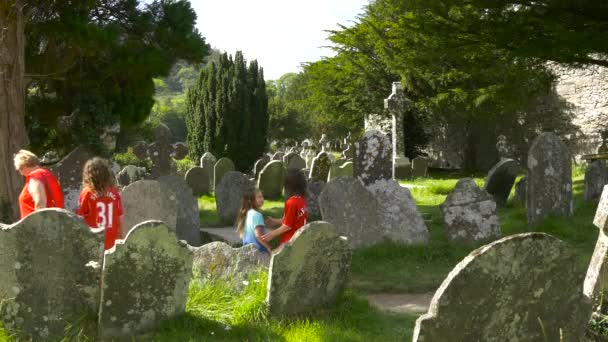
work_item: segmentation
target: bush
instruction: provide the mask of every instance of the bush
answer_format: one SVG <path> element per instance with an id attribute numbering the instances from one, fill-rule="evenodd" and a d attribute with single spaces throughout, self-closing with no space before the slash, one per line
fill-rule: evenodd
<path id="1" fill-rule="evenodd" d="M 182 176 L 184 176 L 187 171 L 191 168 L 197 166 L 197 165 L 196 161 L 192 161 L 192 160 L 188 158 L 184 158 L 184 159 L 176 161 L 177 167 L 177 173 Z"/>
<path id="2" fill-rule="evenodd" d="M 152 161 L 148 158 L 142 160 L 137 157 L 133 152 L 133 148 L 129 147 L 126 152 L 122 153 L 116 153 L 111 157 L 115 161 L 123 168 L 128 165 L 132 165 L 140 167 L 145 167 L 148 171 L 151 170 L 152 165 Z"/>

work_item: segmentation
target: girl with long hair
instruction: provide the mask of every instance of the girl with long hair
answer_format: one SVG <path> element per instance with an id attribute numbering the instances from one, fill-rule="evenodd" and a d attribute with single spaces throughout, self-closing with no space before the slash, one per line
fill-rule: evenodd
<path id="1" fill-rule="evenodd" d="M 255 244 L 260 252 L 268 253 L 272 252 L 271 246 L 260 238 L 264 235 L 265 225 L 263 216 L 259 211 L 264 203 L 264 198 L 262 192 L 256 189 L 256 190 L 249 192 L 243 194 L 242 204 L 237 217 L 237 230 L 243 241 L 243 245 L 251 244 Z"/>

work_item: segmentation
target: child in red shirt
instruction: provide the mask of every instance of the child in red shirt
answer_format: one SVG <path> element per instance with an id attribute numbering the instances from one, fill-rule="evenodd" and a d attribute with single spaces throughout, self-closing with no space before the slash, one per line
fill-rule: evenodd
<path id="1" fill-rule="evenodd" d="M 296 232 L 299 229 L 305 225 L 307 221 L 308 215 L 306 197 L 306 179 L 303 173 L 298 170 L 289 170 L 284 182 L 285 192 L 290 195 L 285 204 L 283 220 L 267 217 L 267 225 L 274 225 L 280 227 L 262 236 L 263 241 L 270 241 L 280 235 L 280 243 L 284 244 L 288 242 Z"/>
<path id="2" fill-rule="evenodd" d="M 88 160 L 83 169 L 83 189 L 79 198 L 79 208 L 76 213 L 83 217 L 85 221 L 94 231 L 101 230 L 105 230 L 105 241 L 104 246 L 106 251 L 114 248 L 116 240 L 121 238 L 122 234 L 121 229 L 121 224 L 123 212 L 120 194 L 115 185 L 115 179 L 108 163 L 104 159 L 96 158 Z"/>

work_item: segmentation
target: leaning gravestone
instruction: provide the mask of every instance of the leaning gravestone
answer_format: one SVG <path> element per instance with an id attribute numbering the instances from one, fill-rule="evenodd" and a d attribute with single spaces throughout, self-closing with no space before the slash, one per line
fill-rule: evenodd
<path id="1" fill-rule="evenodd" d="M 551 214 L 563 216 L 569 216 L 573 214 L 572 190 L 572 175 L 571 154 L 563 142 L 554 133 L 542 133 L 533 143 L 528 153 L 527 170 L 527 184 L 526 195 L 527 221 L 529 226 L 535 226 Z"/>
<path id="2" fill-rule="evenodd" d="M 118 173 L 116 177 L 119 185 L 122 186 L 127 186 L 132 183 L 136 182 L 136 181 L 145 179 L 147 173 L 145 168 L 132 165 L 127 165 L 120 171 Z"/>
<path id="3" fill-rule="evenodd" d="M 584 198 L 589 201 L 596 200 L 601 196 L 604 185 L 608 184 L 608 168 L 603 160 L 596 160 L 589 165 L 585 173 L 585 185 Z"/>
<path id="4" fill-rule="evenodd" d="M 188 148 L 182 143 L 171 144 L 171 131 L 165 124 L 159 124 L 155 130 L 155 142 L 151 144 L 141 143 L 135 146 L 133 149 L 134 154 L 141 159 L 150 158 L 153 164 L 151 174 L 154 179 L 158 178 L 162 176 L 169 175 L 175 172 L 175 164 L 173 159 L 178 160 L 185 158 L 188 152 Z"/>
<path id="5" fill-rule="evenodd" d="M 341 165 L 337 164 L 330 169 L 329 180 L 342 176 L 347 176 L 352 177 L 353 175 L 353 163 L 351 162 L 346 162 L 342 164 Z"/>
<path id="6" fill-rule="evenodd" d="M 412 177 L 415 178 L 423 178 L 427 176 L 428 170 L 428 161 L 426 158 L 422 157 L 417 157 L 412 160 Z"/>
<path id="7" fill-rule="evenodd" d="M 270 254 L 260 252 L 254 244 L 245 245 L 239 248 L 234 248 L 224 242 L 216 241 L 204 245 L 193 250 L 194 258 L 193 270 L 203 281 L 217 279 L 225 281 L 231 281 L 233 285 L 239 287 L 259 270 L 268 271 L 270 260 Z"/>
<path id="8" fill-rule="evenodd" d="M 157 180 L 142 180 L 131 184 L 123 189 L 121 196 L 124 214 L 122 223 L 123 233 L 126 235 L 133 227 L 142 222 L 152 220 L 162 221 L 174 229 L 177 225 L 178 207 L 178 202 L 177 195 Z"/>
<path id="9" fill-rule="evenodd" d="M 380 221 L 378 215 L 378 204 L 375 196 L 363 186 L 360 181 L 352 177 L 343 176 L 330 181 L 325 187 L 319 197 L 319 203 L 323 220 L 333 224 L 340 234 L 347 237 L 350 244 L 353 248 L 359 248 L 369 246 L 382 241 L 383 237 L 380 233 Z"/>
<path id="10" fill-rule="evenodd" d="M 366 187 L 373 194 L 374 194 L 378 202 L 380 224 L 378 234 L 382 235 L 389 240 L 401 242 L 405 244 L 417 244 L 427 242 L 430 238 L 430 234 L 418 209 L 414 199 L 407 188 L 401 186 L 393 180 L 380 180 Z"/>
<path id="11" fill-rule="evenodd" d="M 595 300 L 598 295 L 600 295 L 602 289 L 605 289 L 607 279 L 606 268 L 606 258 L 608 254 L 608 184 L 603 189 L 603 190 L 593 223 L 599 229 L 599 233 L 594 252 L 589 266 L 587 272 L 584 285 L 584 294 L 591 300 Z"/>
<path id="12" fill-rule="evenodd" d="M 329 172 L 331 166 L 331 162 L 326 152 L 320 152 L 312 161 L 309 177 L 311 179 L 327 182 L 328 178 Z"/>
<path id="13" fill-rule="evenodd" d="M 167 193 L 173 192 L 176 196 L 177 200 L 177 204 L 176 233 L 179 240 L 184 240 L 191 246 L 201 246 L 200 221 L 200 216 L 197 197 L 194 196 L 191 189 L 182 177 L 175 175 L 160 177 L 158 180 L 165 189 Z"/>
<path id="14" fill-rule="evenodd" d="M 275 199 L 280 198 L 283 192 L 283 182 L 284 174 L 285 170 L 283 166 L 283 162 L 278 160 L 273 160 L 264 167 L 259 176 L 257 187 L 265 195 L 263 196 L 271 199 Z"/>
<path id="15" fill-rule="evenodd" d="M 454 189 L 440 206 L 441 211 L 443 216 L 444 228 L 448 240 L 456 242 L 471 244 L 500 238 L 501 232 L 496 211 L 496 204 L 491 195 L 477 186 L 473 179 L 469 178 L 464 178 L 459 180 Z"/>
<path id="16" fill-rule="evenodd" d="M 306 161 L 298 155 L 294 153 L 292 157 L 291 155 L 287 160 L 287 165 L 286 163 L 287 170 L 301 170 L 306 168 Z"/>
<path id="17" fill-rule="evenodd" d="M 376 130 L 372 130 L 365 132 L 362 138 L 358 140 L 355 144 L 353 171 L 355 177 L 364 183 L 364 185 L 368 185 L 382 179 L 392 179 L 393 175 L 392 144 L 390 140 L 387 136 Z"/>
<path id="18" fill-rule="evenodd" d="M 516 160 L 508 159 L 503 159 L 494 166 L 488 173 L 485 183 L 484 190 L 491 194 L 499 207 L 506 205 L 509 196 L 517 175 L 519 165 Z"/>
<path id="19" fill-rule="evenodd" d="M 186 182 L 192 190 L 193 194 L 196 196 L 201 196 L 211 191 L 210 182 L 210 168 L 194 167 L 186 171 L 185 178 Z"/>
<path id="20" fill-rule="evenodd" d="M 227 172 L 235 171 L 235 166 L 233 162 L 229 159 L 224 157 L 219 159 L 214 166 L 214 188 L 216 188 L 220 184 L 223 177 Z"/>
<path id="21" fill-rule="evenodd" d="M 314 222 L 306 225 L 297 232 L 291 240 L 272 255 L 268 284 L 267 300 L 269 313 L 274 316 L 291 315 L 307 313 L 325 305 L 335 302 L 337 296 L 346 284 L 349 274 L 352 254 L 347 242 L 339 236 L 333 226 L 326 222 Z"/>
<path id="22" fill-rule="evenodd" d="M 184 313 L 188 296 L 189 284 L 192 272 L 192 254 L 185 243 L 178 240 L 173 229 L 159 221 L 150 221 L 136 225 L 124 241 L 117 242 L 115 251 L 106 253 L 104 263 L 101 303 L 99 310 L 99 334 L 102 339 L 125 338 L 157 327 L 161 323 Z"/>
<path id="23" fill-rule="evenodd" d="M 49 167 L 49 170 L 57 177 L 62 189 L 64 197 L 64 204 L 66 209 L 72 211 L 78 208 L 78 201 L 82 185 L 82 174 L 84 166 L 88 160 L 94 157 L 92 153 L 83 147 L 79 146 L 62 159 L 60 162 Z"/>
<path id="24" fill-rule="evenodd" d="M 487 342 L 518 341 L 582 341 L 590 315 L 591 303 L 583 294 L 584 271 L 581 267 L 572 248 L 555 237 L 540 233 L 526 233 L 507 237 L 473 251 L 451 271 L 432 299 L 428 313 L 418 318 L 413 337 L 413 342 L 458 342 L 481 341 Z"/>
<path id="25" fill-rule="evenodd" d="M 221 182 L 215 190 L 217 212 L 222 223 L 228 225 L 234 225 L 237 215 L 242 202 L 242 198 L 244 193 L 255 189 L 254 183 L 245 175 L 239 172 L 232 171 L 225 174 Z"/>
<path id="26" fill-rule="evenodd" d="M 0 225 L 0 248 L 2 255 L 0 259 L 0 291 L 2 295 L 1 318 L 7 331 L 31 340 L 58 340 L 63 337 L 68 326 L 80 320 L 82 316 L 88 313 L 94 316 L 99 300 L 99 286 L 103 252 L 103 232 L 96 233 L 74 214 L 62 209 L 43 209 L 32 214 L 11 226 Z"/>

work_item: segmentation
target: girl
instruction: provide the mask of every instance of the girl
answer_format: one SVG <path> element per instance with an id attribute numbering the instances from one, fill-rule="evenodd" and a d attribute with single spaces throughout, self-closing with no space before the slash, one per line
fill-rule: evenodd
<path id="1" fill-rule="evenodd" d="M 308 216 L 306 196 L 306 187 L 307 185 L 306 178 L 301 170 L 289 170 L 284 182 L 285 193 L 290 195 L 285 204 L 283 220 L 268 217 L 268 224 L 280 227 L 262 236 L 262 239 L 267 242 L 273 240 L 275 237 L 280 236 L 280 243 L 285 244 L 291 239 L 295 232 L 306 224 Z"/>
<path id="2" fill-rule="evenodd" d="M 83 217 L 86 223 L 95 230 L 100 229 L 105 230 L 105 241 L 104 246 L 106 251 L 114 249 L 115 241 L 122 236 L 121 225 L 123 210 L 120 195 L 115 185 L 115 179 L 108 162 L 103 159 L 97 157 L 87 161 L 83 170 L 83 189 L 80 195 L 79 202 L 79 208 L 76 213 Z"/>
<path id="3" fill-rule="evenodd" d="M 237 217 L 237 230 L 243 241 L 243 245 L 251 244 L 255 244 L 260 252 L 269 253 L 272 251 L 270 245 L 261 239 L 265 226 L 263 217 L 259 210 L 264 205 L 264 199 L 263 194 L 258 190 L 244 193 L 241 208 Z"/>

